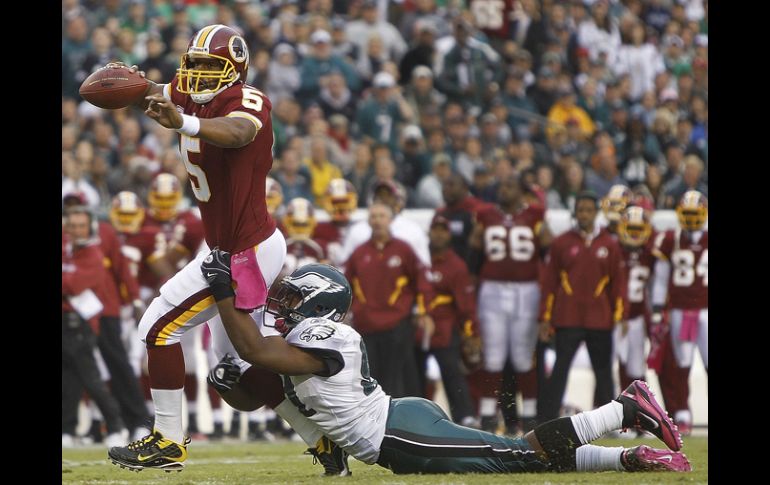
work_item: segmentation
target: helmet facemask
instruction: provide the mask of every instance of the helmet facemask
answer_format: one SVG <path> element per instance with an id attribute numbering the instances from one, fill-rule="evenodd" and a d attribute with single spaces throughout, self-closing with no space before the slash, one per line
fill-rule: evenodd
<path id="1" fill-rule="evenodd" d="M 696 191 L 688 191 L 683 196 L 676 209 L 677 214 L 681 228 L 687 231 L 697 231 L 702 229 L 705 225 L 708 215 L 707 201 L 703 195 Z"/>
<path id="2" fill-rule="evenodd" d="M 210 101 L 218 94 L 240 79 L 240 75 L 231 61 L 224 57 L 203 52 L 195 52 L 196 47 L 191 47 L 187 52 L 181 56 L 180 67 L 177 71 L 178 75 L 178 82 L 177 89 L 180 93 L 189 95 L 193 101 L 199 104 L 204 104 Z M 196 59 L 215 59 L 222 63 L 220 70 L 210 70 L 196 69 L 194 61 Z M 210 86 L 209 80 L 213 81 L 217 84 Z"/>
<path id="3" fill-rule="evenodd" d="M 330 318 L 337 311 L 333 308 L 328 308 L 322 305 L 314 305 L 310 302 L 318 292 L 323 290 L 318 289 L 304 296 L 302 291 L 290 282 L 288 275 L 280 283 L 274 297 L 269 295 L 267 299 L 266 312 L 276 317 L 276 328 L 284 335 L 304 320 L 311 317 Z"/>

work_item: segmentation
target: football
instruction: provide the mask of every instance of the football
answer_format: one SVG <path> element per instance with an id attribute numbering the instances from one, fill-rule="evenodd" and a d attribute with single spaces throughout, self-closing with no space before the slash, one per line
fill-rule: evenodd
<path id="1" fill-rule="evenodd" d="M 128 67 L 116 67 L 114 68 L 102 68 L 93 73 L 85 79 L 79 90 L 79 94 L 85 99 L 96 106 L 106 109 L 114 109 L 123 108 L 141 99 L 148 88 L 148 81 L 136 72 L 132 73 Z"/>

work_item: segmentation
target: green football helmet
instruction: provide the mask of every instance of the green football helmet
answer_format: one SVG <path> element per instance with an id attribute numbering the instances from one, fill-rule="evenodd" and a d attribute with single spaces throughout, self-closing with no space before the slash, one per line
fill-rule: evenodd
<path id="1" fill-rule="evenodd" d="M 291 329 L 307 318 L 326 318 L 335 322 L 341 322 L 350 307 L 352 296 L 351 287 L 344 275 L 337 269 L 329 265 L 316 263 L 303 266 L 281 280 L 278 285 L 272 288 L 267 300 L 266 312 L 276 316 L 276 327 L 285 334 Z"/>

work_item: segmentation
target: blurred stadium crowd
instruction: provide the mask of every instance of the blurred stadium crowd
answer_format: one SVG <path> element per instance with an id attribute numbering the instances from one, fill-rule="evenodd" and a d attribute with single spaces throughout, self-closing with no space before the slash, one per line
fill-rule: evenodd
<path id="1" fill-rule="evenodd" d="M 179 186 L 179 211 L 196 205 L 179 152 L 177 136 L 132 108 L 105 111 L 80 99 L 77 88 L 88 75 L 112 60 L 138 65 L 153 82 L 170 82 L 193 34 L 204 25 L 219 23 L 241 31 L 251 51 L 247 82 L 270 97 L 275 138 L 273 167 L 275 216 L 281 219 L 290 200 L 303 198 L 314 208 L 333 212 L 327 196 L 332 179 L 347 179 L 343 192 L 354 190 L 358 208 L 367 208 L 379 188 L 386 186 L 401 197 L 403 208 L 437 209 L 445 205 L 445 186 L 458 174 L 478 200 L 497 204 L 500 181 L 517 175 L 526 191 L 546 208 L 574 210 L 576 196 L 587 189 L 604 198 L 614 185 L 622 184 L 651 201 L 655 209 L 674 209 L 688 189 L 708 195 L 708 0 L 137 0 L 62 0 L 62 198 L 73 195 L 94 210 L 100 220 L 108 221 L 115 196 L 124 191 L 136 193 L 138 206 L 152 206 L 152 193 Z M 125 427 L 140 428 L 144 413 L 137 411 Z M 152 183 L 160 173 L 172 174 L 178 180 Z M 251 427 L 252 437 L 264 436 L 265 424 Z M 223 434 L 221 412 L 215 435 Z M 99 439 L 99 419 L 91 434 Z"/>

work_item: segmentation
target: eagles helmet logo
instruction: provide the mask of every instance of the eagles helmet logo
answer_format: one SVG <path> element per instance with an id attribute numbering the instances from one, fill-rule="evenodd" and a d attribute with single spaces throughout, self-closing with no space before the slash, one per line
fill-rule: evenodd
<path id="1" fill-rule="evenodd" d="M 329 279 L 324 276 L 314 272 L 309 272 L 297 277 L 289 277 L 288 281 L 302 292 L 303 296 L 308 292 L 310 293 L 303 299 L 308 300 L 317 294 L 322 292 L 333 293 L 341 292 L 345 290 L 343 286 Z"/>
<path id="2" fill-rule="evenodd" d="M 318 341 L 325 340 L 333 336 L 336 330 L 333 326 L 321 323 L 319 324 L 315 324 L 306 329 L 300 334 L 299 339 L 306 342 L 310 342 L 317 339 Z"/>

